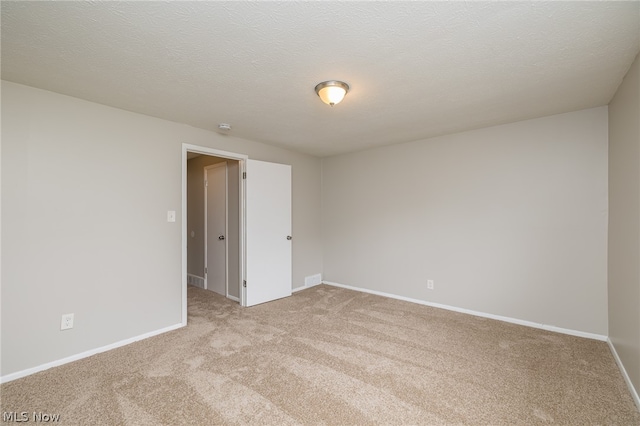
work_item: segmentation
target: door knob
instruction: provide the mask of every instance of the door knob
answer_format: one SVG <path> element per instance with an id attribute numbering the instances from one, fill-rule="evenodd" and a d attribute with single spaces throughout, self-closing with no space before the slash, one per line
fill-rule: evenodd
<path id="1" fill-rule="evenodd" d="M 220 240 L 225 240 L 225 236 L 223 235 L 221 235 L 217 238 Z"/>
<path id="2" fill-rule="evenodd" d="M 287 240 L 292 240 L 292 236 L 287 236 Z"/>

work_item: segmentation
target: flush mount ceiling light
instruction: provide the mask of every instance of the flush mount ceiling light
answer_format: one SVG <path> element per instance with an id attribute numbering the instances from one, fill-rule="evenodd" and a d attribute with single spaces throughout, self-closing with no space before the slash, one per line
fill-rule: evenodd
<path id="1" fill-rule="evenodd" d="M 226 123 L 220 123 L 218 126 L 219 129 L 223 131 L 227 131 L 231 130 L 231 125 Z"/>
<path id="2" fill-rule="evenodd" d="M 315 88 L 316 92 L 322 101 L 326 104 L 332 106 L 341 102 L 349 90 L 349 84 L 339 81 L 332 80 L 319 83 Z"/>

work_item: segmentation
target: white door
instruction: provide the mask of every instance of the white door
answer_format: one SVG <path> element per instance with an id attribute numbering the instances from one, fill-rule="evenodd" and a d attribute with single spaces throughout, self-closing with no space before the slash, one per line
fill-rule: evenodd
<path id="1" fill-rule="evenodd" d="M 246 225 L 245 229 L 246 247 L 246 285 L 243 289 L 244 305 L 250 306 L 289 296 L 291 295 L 292 248 L 291 233 L 291 166 L 247 159 L 245 169 L 247 175 L 245 180 L 246 200 Z"/>
<path id="2" fill-rule="evenodd" d="M 227 168 L 226 161 L 205 167 L 205 233 L 206 237 L 205 252 L 205 288 L 227 297 Z"/>

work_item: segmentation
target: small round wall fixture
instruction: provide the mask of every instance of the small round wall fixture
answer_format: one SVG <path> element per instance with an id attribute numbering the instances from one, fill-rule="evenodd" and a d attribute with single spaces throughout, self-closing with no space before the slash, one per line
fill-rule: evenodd
<path id="1" fill-rule="evenodd" d="M 349 85 L 345 82 L 334 80 L 326 81 L 320 83 L 315 87 L 315 91 L 322 101 L 326 104 L 332 106 L 341 102 L 349 90 Z"/>
<path id="2" fill-rule="evenodd" d="M 231 125 L 227 123 L 220 123 L 218 126 L 219 129 L 223 131 L 227 131 L 231 130 Z"/>

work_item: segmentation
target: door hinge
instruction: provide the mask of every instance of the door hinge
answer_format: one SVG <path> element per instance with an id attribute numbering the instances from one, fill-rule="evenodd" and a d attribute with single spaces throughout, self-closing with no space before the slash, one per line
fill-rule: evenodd
<path id="1" fill-rule="evenodd" d="M 204 184 L 205 182 L 205 187 L 208 187 L 208 180 L 205 179 Z"/>
<path id="2" fill-rule="evenodd" d="M 247 283 L 246 280 L 243 280 L 243 287 L 246 288 L 247 287 Z"/>
<path id="3" fill-rule="evenodd" d="M 243 172 L 242 177 L 244 179 L 246 179 L 247 175 L 247 173 L 245 172 Z"/>
<path id="4" fill-rule="evenodd" d="M 208 272 L 208 268 L 205 267 L 205 276 Z"/>

